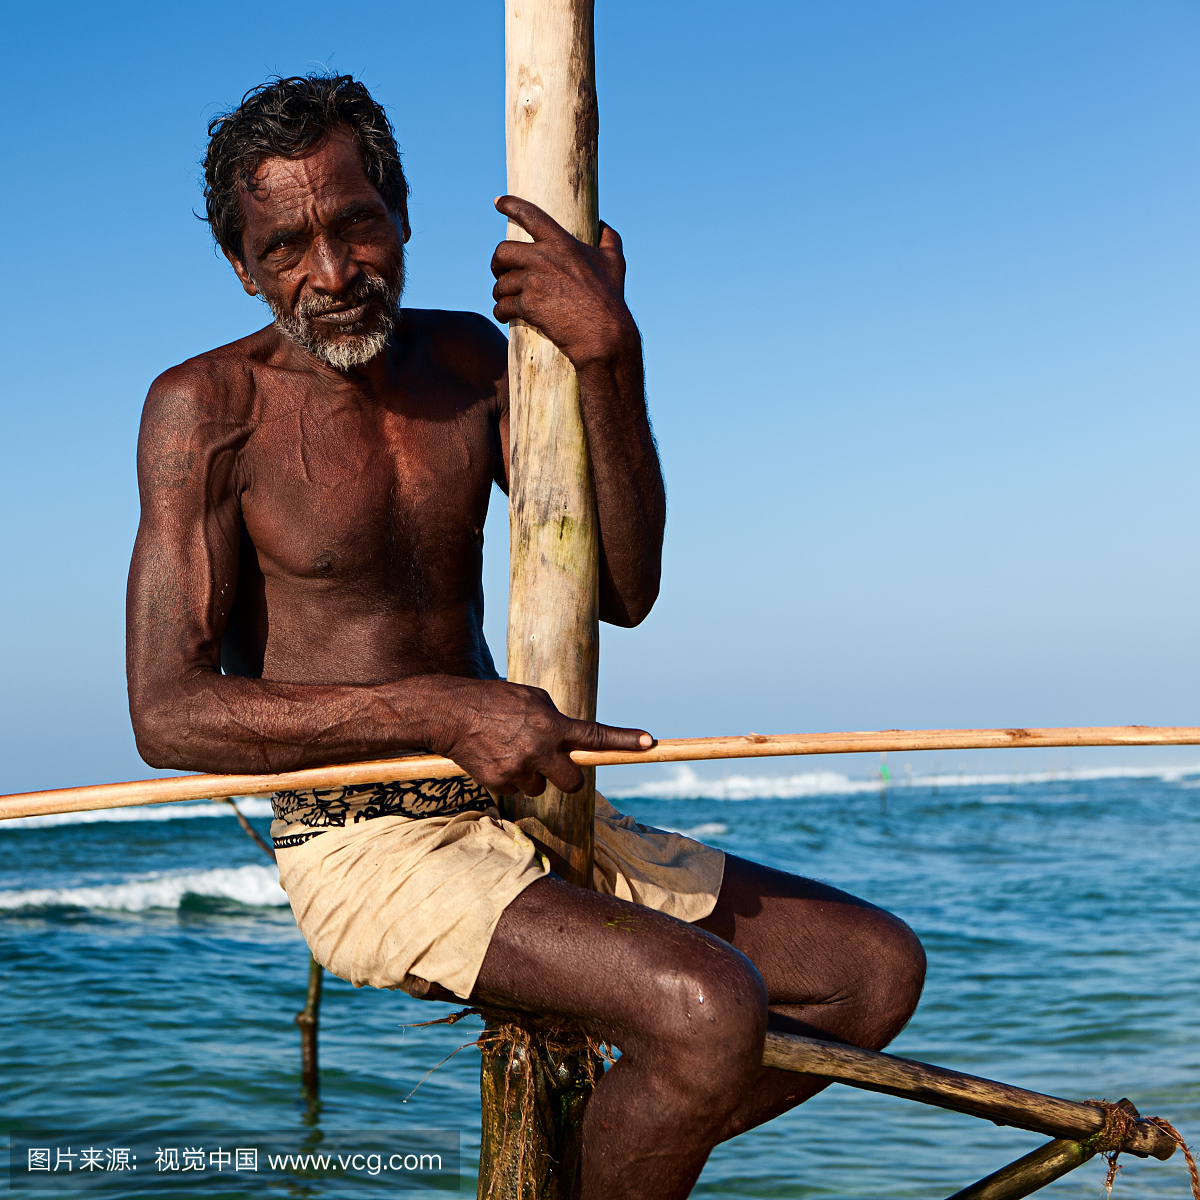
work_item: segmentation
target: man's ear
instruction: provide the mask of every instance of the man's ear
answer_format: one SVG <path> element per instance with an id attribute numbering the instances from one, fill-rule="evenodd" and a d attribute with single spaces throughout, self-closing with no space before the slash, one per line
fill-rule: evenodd
<path id="1" fill-rule="evenodd" d="M 406 198 L 402 196 L 399 200 L 398 207 L 393 215 L 399 218 L 399 224 L 402 237 L 402 244 L 407 244 L 411 237 L 411 231 Z"/>
<path id="2" fill-rule="evenodd" d="M 222 246 L 222 251 L 235 272 L 246 293 L 251 296 L 259 295 L 259 290 L 242 261 L 228 249 Z"/>

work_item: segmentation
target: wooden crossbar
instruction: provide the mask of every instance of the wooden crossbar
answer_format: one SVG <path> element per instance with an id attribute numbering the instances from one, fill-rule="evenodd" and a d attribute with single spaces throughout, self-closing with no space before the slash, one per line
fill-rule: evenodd
<path id="1" fill-rule="evenodd" d="M 768 1032 L 763 1058 L 765 1066 L 827 1078 L 857 1088 L 893 1095 L 1061 1139 L 1084 1141 L 1103 1130 L 1107 1121 L 1103 1109 L 896 1056 L 864 1050 L 835 1043 L 772 1031 Z M 1176 1143 L 1165 1130 L 1144 1120 L 1134 1122 L 1122 1145 L 1124 1152 L 1166 1160 L 1175 1152 Z"/>

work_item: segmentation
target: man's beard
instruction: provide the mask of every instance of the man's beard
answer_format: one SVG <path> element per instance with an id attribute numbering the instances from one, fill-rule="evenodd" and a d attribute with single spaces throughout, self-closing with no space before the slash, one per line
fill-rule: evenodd
<path id="1" fill-rule="evenodd" d="M 379 276 L 364 275 L 340 297 L 313 296 L 301 301 L 293 314 L 287 314 L 269 297 L 263 296 L 275 317 L 275 327 L 286 337 L 330 366 L 343 371 L 364 365 L 382 351 L 396 322 L 397 308 L 404 284 L 404 274 L 402 266 L 397 281 L 392 285 Z M 313 326 L 312 319 L 334 308 L 350 307 L 376 297 L 384 298 L 383 307 L 372 317 L 368 312 L 362 321 L 345 327 L 329 338 Z"/>

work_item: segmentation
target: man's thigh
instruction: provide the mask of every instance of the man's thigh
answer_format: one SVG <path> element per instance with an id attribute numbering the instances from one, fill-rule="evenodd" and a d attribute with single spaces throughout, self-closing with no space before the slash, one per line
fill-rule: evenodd
<path id="1" fill-rule="evenodd" d="M 481 1002 L 557 1013 L 587 1021 L 620 1046 L 622 1033 L 666 1031 L 707 992 L 709 1007 L 747 1004 L 765 1009 L 766 992 L 758 973 L 746 956 L 720 937 L 662 913 L 612 897 L 574 887 L 552 875 L 529 886 L 507 907 L 494 932 L 472 996 Z"/>

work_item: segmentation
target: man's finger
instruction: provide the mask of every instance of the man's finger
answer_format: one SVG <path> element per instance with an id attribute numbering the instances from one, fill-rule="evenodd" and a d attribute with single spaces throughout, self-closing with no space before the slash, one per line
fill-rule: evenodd
<path id="1" fill-rule="evenodd" d="M 518 786 L 519 793 L 528 796 L 538 796 L 543 794 L 546 789 L 547 783 L 546 777 L 542 773 L 537 773 Z"/>
<path id="2" fill-rule="evenodd" d="M 543 773 L 548 781 L 565 793 L 572 794 L 584 787 L 585 777 L 581 768 L 564 753 L 556 756 L 548 765 L 543 766 Z"/>
<path id="3" fill-rule="evenodd" d="M 506 296 L 515 296 L 521 292 L 525 284 L 525 271 L 509 271 L 499 277 L 493 288 L 493 296 L 496 301 Z"/>
<path id="4" fill-rule="evenodd" d="M 524 312 L 519 295 L 500 299 L 494 306 L 493 314 L 497 322 L 504 324 L 510 323 L 514 319 L 524 319 Z"/>
<path id="5" fill-rule="evenodd" d="M 572 720 L 567 734 L 563 740 L 563 744 L 573 749 L 600 751 L 634 751 L 651 749 L 656 743 L 656 739 L 644 730 L 608 726 L 592 722 Z"/>
<path id="6" fill-rule="evenodd" d="M 507 240 L 498 244 L 491 259 L 490 268 L 493 274 L 497 276 L 515 269 L 523 269 L 529 267 L 539 254 L 532 242 Z"/>
<path id="7" fill-rule="evenodd" d="M 544 211 L 532 203 L 510 195 L 506 195 L 496 198 L 495 205 L 498 210 L 522 227 L 536 241 L 556 237 L 570 237 L 566 230 Z"/>

